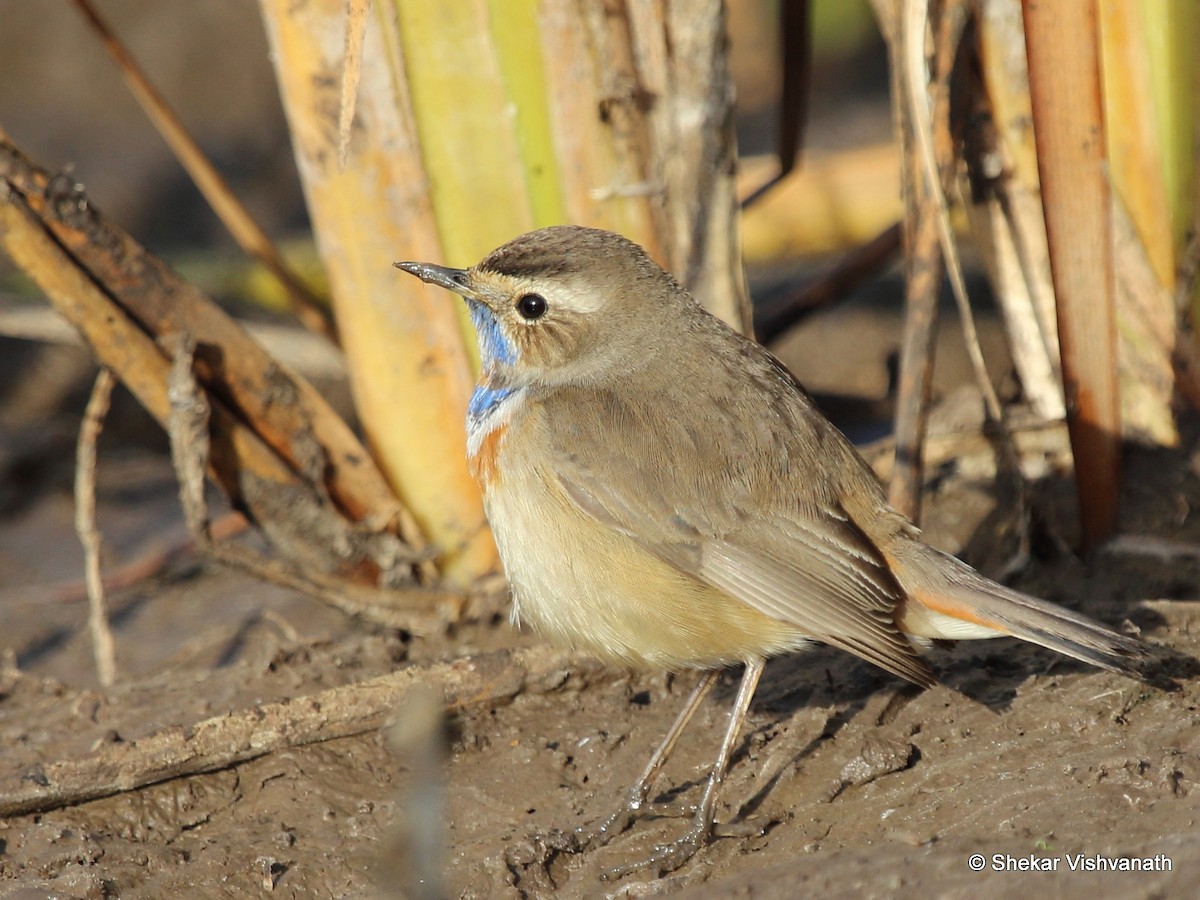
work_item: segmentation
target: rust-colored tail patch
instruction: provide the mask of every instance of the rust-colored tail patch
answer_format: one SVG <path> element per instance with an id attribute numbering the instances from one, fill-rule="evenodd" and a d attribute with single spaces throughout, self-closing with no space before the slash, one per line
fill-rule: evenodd
<path id="1" fill-rule="evenodd" d="M 1011 631 L 967 602 L 954 597 L 919 589 L 910 589 L 905 599 L 898 608 L 896 616 L 898 628 L 907 633 L 932 638 L 964 638 L 972 635 L 948 633 L 954 630 L 937 623 L 936 617 L 944 617 L 977 626 L 994 633 L 994 636 L 1012 635 Z"/>

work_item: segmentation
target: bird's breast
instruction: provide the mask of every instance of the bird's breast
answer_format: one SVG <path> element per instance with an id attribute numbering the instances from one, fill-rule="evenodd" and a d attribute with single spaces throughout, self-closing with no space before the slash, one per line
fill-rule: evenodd
<path id="1" fill-rule="evenodd" d="M 467 440 L 468 462 L 471 473 L 486 494 L 498 482 L 500 475 L 499 458 L 513 418 L 518 412 L 524 401 L 523 391 L 508 387 L 498 387 L 482 381 L 475 389 L 468 408 L 467 425 Z"/>
<path id="2" fill-rule="evenodd" d="M 616 662 L 673 669 L 727 664 L 799 648 L 808 638 L 790 623 L 765 615 L 711 585 L 665 563 L 629 535 L 609 527 L 579 508 L 565 491 L 554 468 L 555 452 L 546 442 L 556 425 L 532 398 L 518 398 L 497 407 L 495 417 L 477 423 L 472 439 L 472 467 L 484 488 L 485 508 L 513 594 L 513 614 L 546 636 Z"/>

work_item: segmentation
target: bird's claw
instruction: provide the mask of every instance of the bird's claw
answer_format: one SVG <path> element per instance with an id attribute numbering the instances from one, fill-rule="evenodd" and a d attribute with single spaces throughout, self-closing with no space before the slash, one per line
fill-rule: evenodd
<path id="1" fill-rule="evenodd" d="M 633 811 L 628 804 L 624 804 L 610 815 L 598 823 L 588 826 L 581 826 L 574 831 L 581 851 L 588 851 L 597 849 L 606 845 L 615 837 L 627 829 L 634 819 Z"/>
<path id="2" fill-rule="evenodd" d="M 613 881 L 635 872 L 651 869 L 659 876 L 675 871 L 691 859 L 704 844 L 710 829 L 702 822 L 696 822 L 687 834 L 673 842 L 657 845 L 653 853 L 648 857 L 638 861 L 615 866 L 604 871 L 600 877 L 606 881 Z"/>

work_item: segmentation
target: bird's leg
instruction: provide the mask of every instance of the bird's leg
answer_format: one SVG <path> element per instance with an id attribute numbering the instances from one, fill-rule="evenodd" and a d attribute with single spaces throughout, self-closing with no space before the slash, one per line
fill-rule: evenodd
<path id="1" fill-rule="evenodd" d="M 695 686 L 668 732 L 651 757 L 642 773 L 630 789 L 624 803 L 608 817 L 592 827 L 580 830 L 577 835 L 584 847 L 588 849 L 602 846 L 629 826 L 637 812 L 644 806 L 653 783 L 703 699 L 709 694 L 715 685 L 720 673 L 714 669 L 705 672 Z"/>
<path id="2" fill-rule="evenodd" d="M 695 854 L 712 833 L 718 792 L 732 755 L 735 744 L 765 665 L 761 658 L 747 661 L 718 755 L 708 779 L 691 827 L 683 837 L 668 844 L 659 845 L 648 859 L 612 868 L 604 873 L 604 879 L 616 879 L 632 872 L 652 867 L 660 874 L 678 869 Z"/>

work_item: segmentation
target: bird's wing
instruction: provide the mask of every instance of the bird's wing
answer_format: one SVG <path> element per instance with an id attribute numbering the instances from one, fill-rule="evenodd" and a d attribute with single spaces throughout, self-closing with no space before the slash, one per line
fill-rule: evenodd
<path id="1" fill-rule="evenodd" d="M 895 624 L 894 610 L 902 595 L 877 549 L 828 491 L 803 489 L 802 477 L 771 477 L 766 474 L 780 460 L 755 458 L 767 454 L 788 456 L 789 447 L 778 445 L 775 434 L 764 444 L 730 423 L 705 421 L 703 434 L 681 409 L 677 419 L 655 424 L 630 420 L 628 408 L 609 408 L 633 444 L 615 451 L 611 421 L 563 413 L 572 422 L 556 421 L 555 432 L 572 436 L 555 448 L 554 471 L 571 502 L 595 520 L 626 535 L 669 564 L 720 589 L 765 614 L 790 623 L 813 638 L 851 652 L 917 684 L 931 685 L 933 674 Z M 791 448 L 791 471 L 805 471 L 804 451 Z M 834 439 L 838 452 L 845 452 L 840 434 Z M 820 472 L 809 459 L 808 473 L 816 477 Z M 834 431 L 822 418 L 815 426 Z M 625 461 L 614 465 L 614 451 Z M 797 496 L 780 496 L 795 487 Z"/>

